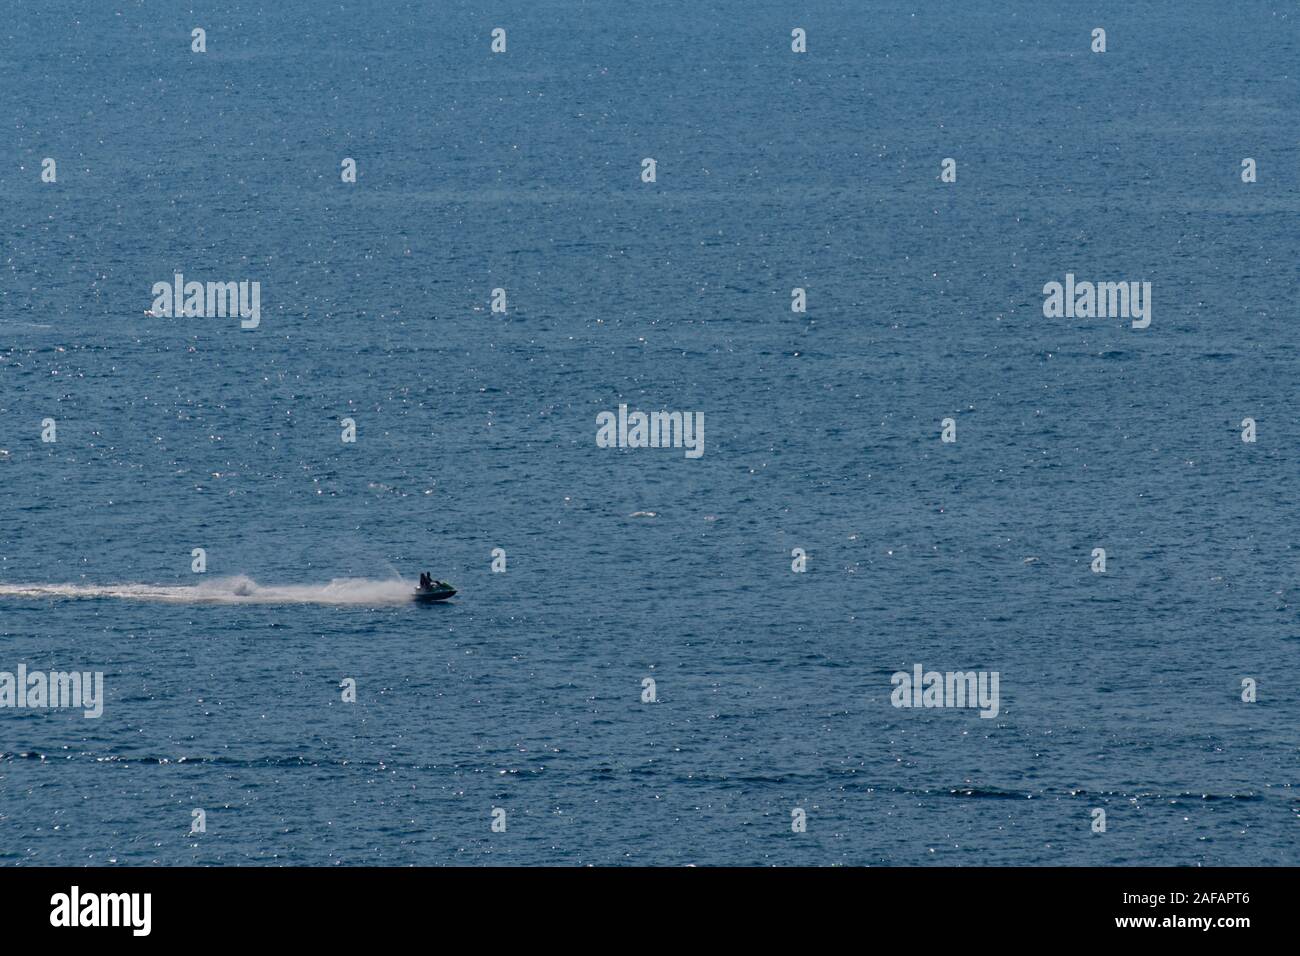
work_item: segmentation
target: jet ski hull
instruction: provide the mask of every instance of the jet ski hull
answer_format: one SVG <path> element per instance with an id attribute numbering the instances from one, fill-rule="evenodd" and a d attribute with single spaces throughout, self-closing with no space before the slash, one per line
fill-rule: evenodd
<path id="1" fill-rule="evenodd" d="M 418 590 L 414 593 L 413 598 L 416 603 L 426 604 L 444 601 L 458 593 L 456 589 L 447 587 L 449 588 L 436 588 L 431 590 L 423 591 Z"/>

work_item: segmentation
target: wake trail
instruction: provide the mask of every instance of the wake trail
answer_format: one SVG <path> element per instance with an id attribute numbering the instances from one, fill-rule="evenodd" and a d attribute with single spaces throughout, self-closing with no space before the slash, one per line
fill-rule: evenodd
<path id="1" fill-rule="evenodd" d="M 268 604 L 300 605 L 306 604 L 367 606 L 406 604 L 412 601 L 414 586 L 400 579 L 336 578 L 325 584 L 265 586 L 244 575 L 206 580 L 194 586 L 176 586 L 129 583 L 104 585 L 64 584 L 0 584 L 0 600 L 7 598 L 51 599 L 115 599 L 176 604 L 219 604 L 223 605 Z"/>

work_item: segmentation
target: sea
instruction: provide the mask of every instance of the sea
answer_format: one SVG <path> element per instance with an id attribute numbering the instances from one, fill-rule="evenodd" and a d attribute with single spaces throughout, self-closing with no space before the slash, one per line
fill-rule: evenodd
<path id="1" fill-rule="evenodd" d="M 1284 2 L 671 2 L 295 0 L 165 3 L 10 3 L 0 34 L 0 672 L 102 674 L 101 716 L 0 695 L 0 865 L 1258 866 L 1300 863 L 1298 615 L 1300 12 Z M 1150 283 L 1148 327 L 1118 316 L 1045 315 L 1045 286 L 1070 281 Z M 703 420 L 703 452 L 597 441 L 599 417 L 621 409 Z M 921 672 L 996 674 L 997 707 L 915 706 L 898 682 Z M 259 283 L 257 326 L 233 314 L 174 315 L 174 276 L 202 283 Z M 442 605 L 410 600 L 422 570 L 459 590 Z"/>

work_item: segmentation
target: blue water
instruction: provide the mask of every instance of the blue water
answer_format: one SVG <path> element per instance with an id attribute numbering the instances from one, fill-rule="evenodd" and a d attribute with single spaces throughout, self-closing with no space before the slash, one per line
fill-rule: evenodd
<path id="1" fill-rule="evenodd" d="M 0 497 L 0 669 L 104 671 L 105 714 L 0 708 L 0 864 L 1297 864 L 1297 848 L 1297 449 L 1300 36 L 1291 3 L 825 3 L 794 11 L 786 4 L 276 3 L 14 4 L 0 29 Z M 148 318 L 152 285 L 179 271 L 202 281 L 261 281 L 261 327 L 247 332 L 232 318 Z M 1044 318 L 1041 287 L 1070 271 L 1083 279 L 1152 281 L 1153 322 Z M 704 411 L 706 453 L 596 447 L 595 415 L 618 407 Z M 891 674 L 917 665 L 1000 673 L 1001 712 L 891 707 Z M 415 607 L 400 599 L 422 568 L 462 589 L 447 606 Z M 808 314 L 790 312 L 791 288 L 808 289 Z M 938 181 L 943 157 L 958 159 L 958 182 Z M 789 51 L 794 26 L 808 30 L 808 54 Z M 207 53 L 190 52 L 192 27 L 207 28 Z M 488 310 L 494 287 L 508 290 L 507 314 Z M 1241 158 L 1257 159 L 1259 182 L 1241 182 Z M 657 183 L 640 182 L 642 158 L 658 159 Z M 1092 548 L 1107 549 L 1107 573 L 1089 572 Z M 1107 29 L 1107 53 L 1089 52 L 1093 27 Z M 358 182 L 340 182 L 342 158 L 358 160 Z M 943 417 L 957 420 L 958 442 L 938 440 Z M 1258 420 L 1258 442 L 1240 441 L 1242 418 Z M 507 28 L 507 53 L 488 49 L 495 26 Z M 807 550 L 808 572 L 791 573 L 792 548 Z M 357 421 L 357 443 L 340 441 L 342 418 Z M 57 183 L 40 181 L 45 156 L 57 159 Z M 190 834 L 193 809 L 206 810 L 207 833 Z"/>

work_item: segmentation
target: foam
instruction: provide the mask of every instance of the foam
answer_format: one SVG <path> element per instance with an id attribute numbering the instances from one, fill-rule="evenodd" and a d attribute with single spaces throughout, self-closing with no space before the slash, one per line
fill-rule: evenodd
<path id="1" fill-rule="evenodd" d="M 173 586 L 130 583 L 103 585 L 75 584 L 0 584 L 0 598 L 63 599 L 114 599 L 176 604 L 307 604 L 369 606 L 410 603 L 415 586 L 399 578 L 382 580 L 361 578 L 335 578 L 324 584 L 309 584 L 265 586 L 246 576 L 239 576 L 208 579 L 194 586 Z"/>

